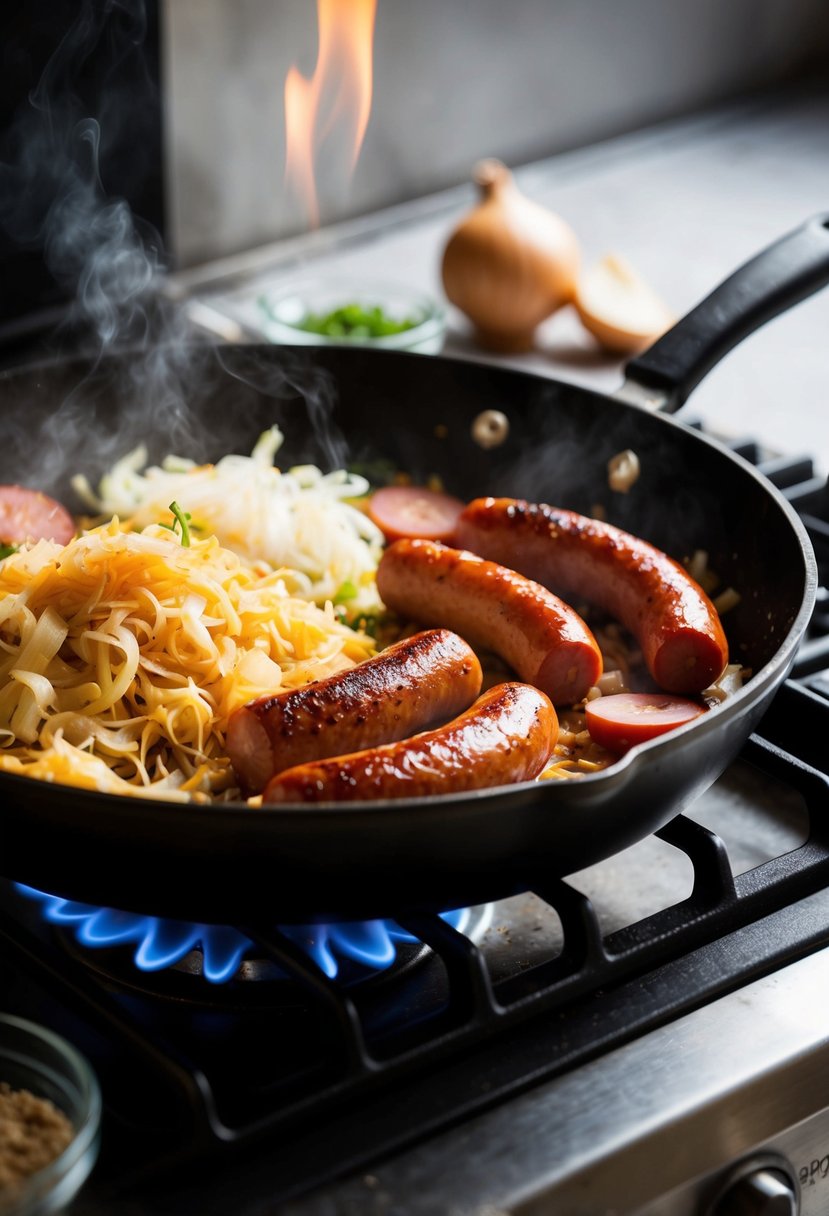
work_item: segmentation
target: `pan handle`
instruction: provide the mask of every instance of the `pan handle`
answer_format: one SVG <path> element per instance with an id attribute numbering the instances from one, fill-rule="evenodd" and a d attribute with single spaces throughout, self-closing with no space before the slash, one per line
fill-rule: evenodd
<path id="1" fill-rule="evenodd" d="M 648 349 L 625 366 L 625 381 L 615 396 L 648 408 L 672 413 L 679 409 L 699 382 L 735 345 L 768 321 L 829 283 L 829 213 L 813 217 L 744 264 Z"/>

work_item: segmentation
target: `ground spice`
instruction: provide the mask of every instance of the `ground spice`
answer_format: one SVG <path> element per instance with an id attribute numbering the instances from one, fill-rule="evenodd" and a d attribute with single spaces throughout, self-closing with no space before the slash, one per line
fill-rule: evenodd
<path id="1" fill-rule="evenodd" d="M 18 1183 L 56 1158 L 73 1139 L 74 1131 L 70 1120 L 48 1100 L 36 1096 L 27 1090 L 14 1090 L 5 1082 L 0 1082 L 0 1190 Z"/>

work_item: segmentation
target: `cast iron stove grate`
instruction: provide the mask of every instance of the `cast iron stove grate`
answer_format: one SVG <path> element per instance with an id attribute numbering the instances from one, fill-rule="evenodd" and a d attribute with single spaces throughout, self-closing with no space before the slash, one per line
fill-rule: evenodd
<path id="1" fill-rule="evenodd" d="M 9 966 L 8 1003 L 30 1001 L 30 988 L 60 1002 L 65 1029 L 96 1063 L 110 1111 L 99 1185 L 124 1191 L 192 1158 L 259 1143 L 278 1143 L 281 1151 L 244 1164 L 252 1195 L 266 1169 L 269 1193 L 287 1194 L 351 1170 L 593 1057 L 829 942 L 829 761 L 818 743 L 829 727 L 829 686 L 821 673 L 829 666 L 829 591 L 824 590 L 794 671 L 737 762 L 804 808 L 810 831 L 801 845 L 734 876 L 726 847 L 715 832 L 683 814 L 656 835 L 687 858 L 693 871 L 692 891 L 681 901 L 607 933 L 589 898 L 568 882 L 548 882 L 540 872 L 531 899 L 555 912 L 560 948 L 525 970 L 514 966 L 499 976 L 488 966 L 486 952 L 437 916 L 398 915 L 397 922 L 433 951 L 424 965 L 359 986 L 330 981 L 289 936 L 269 926 L 235 925 L 293 981 L 276 1002 L 251 998 L 236 985 L 234 1000 L 186 999 L 176 980 L 165 994 L 121 982 L 104 970 L 89 970 L 9 887 L 0 891 L 0 974 Z M 808 460 L 765 459 L 752 442 L 733 445 L 777 484 L 800 512 L 816 547 L 823 589 L 829 587 L 829 489 Z M 136 1135 L 142 1137 L 141 1167 L 128 1169 Z"/>

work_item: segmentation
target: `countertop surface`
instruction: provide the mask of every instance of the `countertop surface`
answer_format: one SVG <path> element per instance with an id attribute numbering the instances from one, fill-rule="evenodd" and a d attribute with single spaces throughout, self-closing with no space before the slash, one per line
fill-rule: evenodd
<path id="1" fill-rule="evenodd" d="M 829 89 L 811 88 L 756 97 L 702 115 L 685 118 L 517 169 L 516 178 L 526 194 L 559 212 L 577 230 L 586 264 L 610 252 L 623 255 L 681 316 L 742 262 L 812 215 L 829 211 Z M 178 283 L 195 297 L 247 324 L 253 315 L 250 304 L 266 285 L 285 285 L 292 276 L 312 273 L 355 281 L 395 281 L 426 289 L 441 298 L 440 259 L 448 235 L 475 198 L 470 185 L 183 274 Z M 821 473 L 829 470 L 829 290 L 799 305 L 746 340 L 714 369 L 694 393 L 684 412 L 730 438 L 750 436 L 769 449 L 789 455 L 812 454 Z M 496 361 L 610 391 L 622 381 L 622 362 L 601 353 L 570 307 L 557 313 L 538 330 L 535 350 Z M 465 318 L 450 307 L 445 353 L 476 359 L 492 358 L 473 344 Z"/>

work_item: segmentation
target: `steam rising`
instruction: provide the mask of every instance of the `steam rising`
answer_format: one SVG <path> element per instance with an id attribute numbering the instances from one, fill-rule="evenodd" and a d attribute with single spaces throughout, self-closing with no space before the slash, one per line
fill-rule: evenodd
<path id="1" fill-rule="evenodd" d="M 225 358 L 221 346 L 216 352 L 219 363 L 227 374 L 265 397 L 281 401 L 303 398 L 310 427 L 316 441 L 314 451 L 306 454 L 305 458 L 332 469 L 343 468 L 349 462 L 349 447 L 347 439 L 331 418 L 337 394 L 334 379 L 329 371 L 317 364 L 281 359 L 278 365 L 253 346 L 242 350 L 234 349 L 232 359 Z M 289 436 L 297 428 L 288 422 L 283 426 Z"/>
<path id="2" fill-rule="evenodd" d="M 160 239 L 150 227 L 135 220 L 125 200 L 108 201 L 98 174 L 100 127 L 90 118 L 78 124 L 75 134 L 78 144 L 89 149 L 89 169 L 68 182 L 51 209 L 45 244 L 46 263 L 64 287 L 76 289 L 76 310 L 97 335 L 102 351 L 114 344 L 145 343 L 149 336 L 148 304 L 156 291 L 157 277 L 161 267 Z"/>
<path id="3" fill-rule="evenodd" d="M 123 146 L 127 144 L 130 159 L 129 176 L 138 182 L 149 170 L 141 144 L 126 121 L 146 97 L 129 95 L 128 87 L 119 82 L 119 72 L 128 56 L 141 46 L 146 33 L 146 17 L 143 0 L 108 0 L 102 5 L 83 0 L 75 20 L 62 39 L 6 139 L 12 157 L 0 167 L 0 223 L 14 242 L 25 249 L 42 251 L 46 266 L 64 293 L 75 298 L 72 322 L 88 325 L 102 352 L 115 342 L 133 343 L 146 334 L 148 293 L 152 293 L 162 260 L 160 238 L 150 225 L 135 220 L 124 200 L 109 200 L 99 174 L 101 124 L 87 114 L 74 86 L 87 60 L 104 44 L 109 73 L 103 85 L 100 115 L 106 125 L 108 145 L 124 160 Z"/>
<path id="4" fill-rule="evenodd" d="M 64 325 L 52 341 L 57 354 L 69 333 L 73 351 L 80 345 L 87 359 L 49 384 L 40 432 L 36 428 L 37 409 L 4 410 L 6 477 L 46 489 L 65 486 L 73 473 L 95 469 L 104 468 L 139 442 L 157 434 L 163 450 L 191 454 L 193 435 L 200 430 L 192 403 L 203 385 L 209 349 L 195 342 L 184 315 L 163 292 L 165 258 L 160 236 L 150 224 L 134 215 L 124 198 L 110 198 L 100 172 L 104 140 L 111 157 L 121 157 L 121 175 L 136 185 L 157 168 L 149 160 L 133 120 L 154 86 L 143 70 L 136 83 L 134 65 L 147 32 L 144 0 L 84 0 L 5 142 L 12 155 L 0 168 L 0 224 L 19 248 L 39 251 L 60 290 L 72 300 Z M 88 115 L 75 87 L 86 61 L 100 50 L 109 66 L 98 108 L 101 121 Z M 13 404 L 13 387 L 6 388 L 6 406 Z M 134 69 L 121 71 L 129 56 Z"/>
<path id="5" fill-rule="evenodd" d="M 134 71 L 121 78 L 124 62 L 142 46 L 147 31 L 144 0 L 109 0 L 102 4 L 84 0 L 6 139 L 12 158 L 0 167 L 0 224 L 18 247 L 39 252 L 60 290 L 72 300 L 64 325 L 52 341 L 57 350 L 69 331 L 76 349 L 78 333 L 91 361 L 92 375 L 100 373 L 112 351 L 130 348 L 144 354 L 130 370 L 129 383 L 113 382 L 112 392 L 136 393 L 136 370 L 140 366 L 140 396 L 135 396 L 136 411 L 129 432 L 152 430 L 161 422 L 174 433 L 181 430 L 187 410 L 182 391 L 186 362 L 182 344 L 183 322 L 162 296 L 160 286 L 164 258 L 160 237 L 151 225 L 134 217 L 125 199 L 109 198 L 99 172 L 104 124 L 108 147 L 120 157 L 130 156 L 128 174 L 137 182 L 150 170 L 140 140 L 128 121 L 147 98 L 136 85 Z M 40 454 L 53 482 L 55 461 L 76 459 L 79 432 L 90 440 L 84 405 L 86 377 L 68 395 L 36 443 L 29 432 L 29 452 Z M 87 115 L 75 86 L 88 59 L 102 49 L 109 71 L 103 83 L 98 120 Z M 135 436 L 121 433 L 94 436 L 115 452 Z M 41 469 L 30 467 L 15 474 L 37 485 Z M 157 343 L 159 332 L 167 339 L 162 347 Z M 153 87 L 145 73 L 142 85 Z"/>
<path id="6" fill-rule="evenodd" d="M 155 86 L 144 70 L 137 85 L 133 68 L 146 36 L 145 0 L 82 0 L 71 28 L 67 31 L 4 142 L 11 154 L 0 166 L 0 225 L 19 248 L 39 251 L 61 291 L 72 300 L 64 331 L 71 331 L 73 351 L 82 333 L 86 361 L 39 376 L 39 400 L 32 400 L 32 382 L 8 380 L 4 390 L 3 480 L 16 480 L 62 495 L 67 504 L 77 506 L 68 490 L 71 475 L 81 472 L 93 479 L 141 442 L 148 443 L 152 459 L 174 452 L 199 460 L 214 459 L 228 451 L 248 452 L 256 436 L 241 409 L 228 409 L 227 376 L 241 382 L 239 400 L 252 404 L 249 388 L 273 402 L 290 402 L 294 421 L 285 426 L 288 433 L 311 424 L 318 459 L 334 468 L 346 463 L 346 441 L 329 423 L 335 392 L 331 377 L 306 357 L 276 359 L 253 349 L 228 358 L 194 335 L 184 312 L 164 290 L 165 257 L 160 236 L 149 223 L 135 216 L 124 199 L 109 197 L 99 168 L 107 156 L 121 156 L 121 172 L 138 184 L 158 167 L 149 162 L 133 120 Z M 110 66 L 94 119 L 76 88 L 86 61 L 101 50 Z M 217 384 L 225 386 L 218 408 L 201 407 Z M 278 407 L 269 418 L 267 405 L 257 413 L 266 426 L 280 418 Z M 127 60 L 133 65 L 131 82 L 121 69 Z"/>

